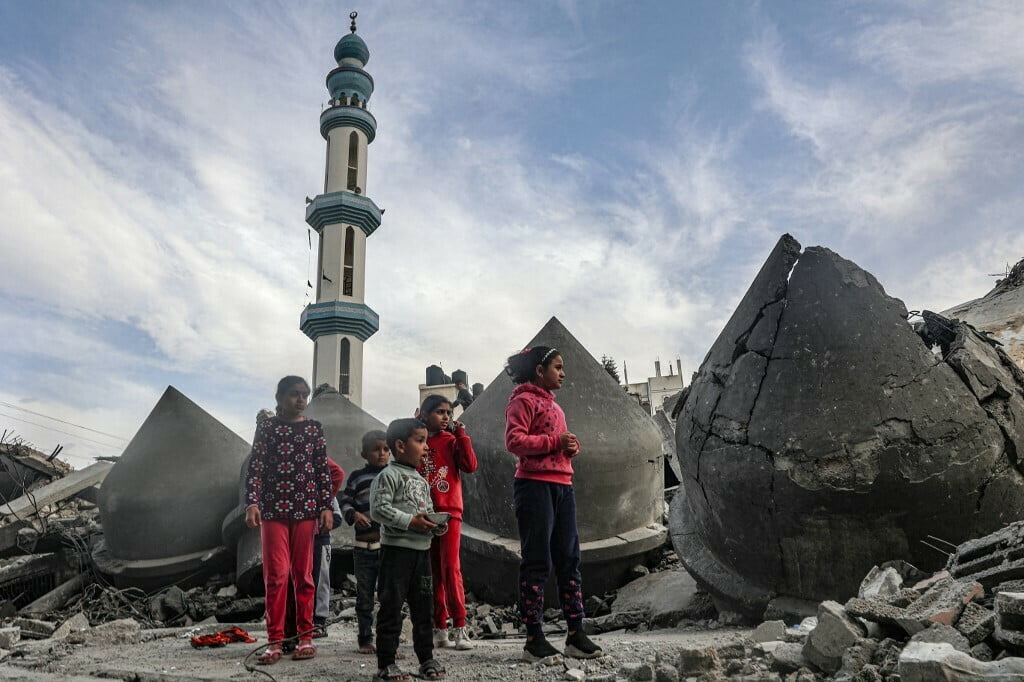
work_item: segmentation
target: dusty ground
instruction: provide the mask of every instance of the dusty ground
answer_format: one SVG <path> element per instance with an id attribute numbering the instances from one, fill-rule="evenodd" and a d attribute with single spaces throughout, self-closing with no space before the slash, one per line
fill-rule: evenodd
<path id="1" fill-rule="evenodd" d="M 9 660 L 0 666 L 0 679 L 47 680 L 77 680 L 114 679 L 144 682 L 168 682 L 180 680 L 221 680 L 268 679 L 262 675 L 247 672 L 243 664 L 244 657 L 255 645 L 233 644 L 223 648 L 194 650 L 178 629 L 161 632 L 173 634 L 140 644 L 128 645 L 82 645 L 33 643 L 27 646 L 26 656 Z M 656 630 L 645 633 L 610 633 L 594 637 L 607 653 L 605 657 L 592 661 L 571 661 L 571 666 L 581 668 L 591 675 L 614 673 L 623 663 L 653 660 L 656 652 L 674 659 L 679 648 L 723 645 L 749 635 L 751 631 L 737 628 L 725 628 L 716 630 Z M 561 665 L 551 667 L 519 662 L 523 639 L 479 640 L 475 650 L 466 653 L 443 648 L 436 655 L 448 671 L 448 679 L 456 682 L 468 680 L 546 681 L 564 679 L 565 668 Z M 320 655 L 314 660 L 296 662 L 286 658 L 274 666 L 260 667 L 279 681 L 317 680 L 370 680 L 375 667 L 375 659 L 355 653 L 355 623 L 342 622 L 332 626 L 329 638 L 317 640 Z M 409 644 L 402 644 L 401 650 L 407 657 L 401 662 L 408 670 L 415 670 L 415 657 Z M 242 624 L 251 635 L 265 642 L 266 634 L 262 624 Z M 561 644 L 561 635 L 550 635 L 551 642 Z"/>

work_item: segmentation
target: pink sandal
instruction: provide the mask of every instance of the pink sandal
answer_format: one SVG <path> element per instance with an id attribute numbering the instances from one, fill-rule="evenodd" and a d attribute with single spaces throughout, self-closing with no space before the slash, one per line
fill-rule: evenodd
<path id="1" fill-rule="evenodd" d="M 293 660 L 305 660 L 314 658 L 317 653 L 316 647 L 310 642 L 301 642 L 296 649 L 292 657 Z"/>
<path id="2" fill-rule="evenodd" d="M 283 650 L 278 644 L 270 647 L 264 652 L 257 657 L 257 665 L 271 665 L 277 663 L 283 655 Z"/>

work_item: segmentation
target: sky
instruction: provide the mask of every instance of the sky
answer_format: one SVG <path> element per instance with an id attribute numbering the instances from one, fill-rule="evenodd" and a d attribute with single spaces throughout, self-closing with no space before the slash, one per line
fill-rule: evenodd
<path id="1" fill-rule="evenodd" d="M 369 149 L 367 193 L 387 214 L 368 242 L 366 302 L 381 315 L 380 330 L 365 345 L 364 408 L 383 421 L 412 413 L 427 364 L 468 370 L 471 382 L 488 384 L 553 314 L 597 357 L 610 355 L 637 381 L 679 358 L 686 378 L 696 369 L 780 234 L 791 232 L 804 246 L 825 245 L 868 270 L 911 309 L 942 309 L 985 294 L 1005 267 L 1024 256 L 1024 3 L 996 1 L 812 2 L 388 2 L 116 2 L 0 0 L 0 425 L 48 452 L 60 443 L 74 467 L 121 452 L 169 384 L 176 387 L 248 441 L 280 375 L 312 373 L 312 342 L 297 329 L 316 261 L 304 220 L 305 198 L 322 191 L 325 145 L 317 127 L 335 43 L 348 31 L 348 12 L 355 8 L 376 88 L 369 105 L 379 130 Z"/>

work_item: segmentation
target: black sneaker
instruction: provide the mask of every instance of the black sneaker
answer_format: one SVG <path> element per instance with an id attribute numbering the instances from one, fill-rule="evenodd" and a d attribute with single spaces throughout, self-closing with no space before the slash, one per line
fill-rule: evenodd
<path id="1" fill-rule="evenodd" d="M 533 637 L 524 644 L 523 657 L 523 661 L 534 662 L 562 654 L 549 643 L 543 635 Z"/>
<path id="2" fill-rule="evenodd" d="M 603 650 L 589 639 L 582 630 L 578 630 L 570 634 L 566 637 L 565 655 L 575 658 L 584 659 L 600 658 L 603 654 Z"/>

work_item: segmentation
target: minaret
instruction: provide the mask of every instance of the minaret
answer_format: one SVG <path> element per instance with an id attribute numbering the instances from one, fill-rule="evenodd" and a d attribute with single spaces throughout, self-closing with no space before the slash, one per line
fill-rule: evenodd
<path id="1" fill-rule="evenodd" d="M 329 105 L 320 115 L 320 131 L 327 143 L 324 192 L 310 202 L 306 211 L 306 221 L 319 234 L 317 301 L 302 312 L 299 328 L 314 341 L 313 386 L 325 383 L 335 387 L 357 405 L 361 405 L 362 391 L 363 344 L 379 327 L 379 316 L 364 303 L 365 283 L 366 239 L 381 225 L 381 210 L 366 195 L 367 151 L 376 134 L 376 120 L 366 107 L 374 87 L 373 78 L 363 69 L 369 58 L 369 51 L 365 43 L 356 33 L 356 12 L 352 12 L 350 32 L 337 43 L 333 53 L 338 67 L 329 72 L 326 82 L 330 97 Z"/>

